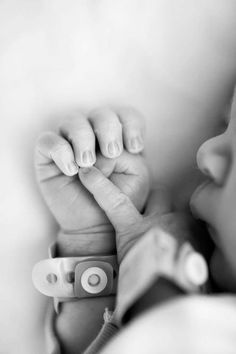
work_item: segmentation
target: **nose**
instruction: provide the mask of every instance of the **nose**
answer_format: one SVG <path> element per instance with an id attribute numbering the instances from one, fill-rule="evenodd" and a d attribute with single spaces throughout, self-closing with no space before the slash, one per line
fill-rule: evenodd
<path id="1" fill-rule="evenodd" d="M 228 175 L 229 170 L 231 162 L 230 161 L 231 157 L 230 150 L 224 135 L 220 135 L 209 140 L 202 144 L 199 149 L 197 153 L 197 162 L 198 166 L 202 173 L 214 181 L 218 185 L 223 185 Z"/>

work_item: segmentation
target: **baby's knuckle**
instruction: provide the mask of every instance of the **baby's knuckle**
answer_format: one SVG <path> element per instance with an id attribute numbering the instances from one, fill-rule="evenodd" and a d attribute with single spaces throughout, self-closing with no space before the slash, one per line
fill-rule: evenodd
<path id="1" fill-rule="evenodd" d="M 67 140 L 71 143 L 79 143 L 81 135 L 81 132 L 78 130 L 72 130 L 74 131 L 69 131 L 67 136 Z"/>
<path id="2" fill-rule="evenodd" d="M 113 136 L 121 133 L 122 129 L 122 125 L 118 120 L 117 122 L 113 121 L 108 121 L 106 125 L 106 131 L 102 131 L 100 132 L 104 134 L 104 136 Z"/>
<path id="3" fill-rule="evenodd" d="M 73 124 L 79 121 L 86 119 L 86 118 L 81 111 L 77 111 L 75 112 L 71 112 L 69 113 L 61 120 L 60 125 L 61 127 L 65 127 L 71 124 Z"/>
<path id="4" fill-rule="evenodd" d="M 64 134 L 70 130 L 71 126 L 71 120 L 67 118 L 64 118 L 63 121 L 62 120 L 58 126 L 58 131 L 62 134 Z"/>
<path id="5" fill-rule="evenodd" d="M 51 150 L 51 154 L 52 156 L 59 155 L 66 152 L 69 152 L 69 148 L 67 144 L 63 142 L 61 142 L 53 146 Z"/>
<path id="6" fill-rule="evenodd" d="M 95 120 L 98 119 L 105 118 L 111 114 L 113 114 L 113 112 L 110 108 L 106 107 L 100 107 L 95 109 L 94 109 L 90 112 L 89 116 L 93 119 Z"/>
<path id="7" fill-rule="evenodd" d="M 43 146 L 49 142 L 53 139 L 53 133 L 49 131 L 47 131 L 42 133 L 41 133 L 37 139 L 36 141 L 36 145 L 39 146 Z"/>
<path id="8" fill-rule="evenodd" d="M 137 109 L 131 106 L 128 106 L 121 110 L 121 112 L 126 121 L 127 124 L 131 123 L 132 125 L 135 122 L 141 122 L 145 119 L 144 118 L 141 112 Z"/>
<path id="9" fill-rule="evenodd" d="M 120 131 L 123 129 L 123 126 L 121 122 L 119 121 L 117 121 L 116 127 L 117 125 L 117 130 Z"/>
<path id="10" fill-rule="evenodd" d="M 74 133 L 74 139 L 77 141 L 86 140 L 84 141 L 88 140 L 88 141 L 92 139 L 94 139 L 94 132 L 89 130 L 88 128 L 84 126 L 81 126 L 77 128 Z"/>

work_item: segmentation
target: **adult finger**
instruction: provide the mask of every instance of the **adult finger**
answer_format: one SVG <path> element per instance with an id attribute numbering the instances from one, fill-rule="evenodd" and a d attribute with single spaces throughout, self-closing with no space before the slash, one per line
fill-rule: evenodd
<path id="1" fill-rule="evenodd" d="M 145 211 L 145 216 L 150 216 L 156 214 L 162 215 L 172 211 L 173 210 L 172 199 L 170 193 L 166 187 L 164 186 L 158 186 L 158 187 L 152 190 L 149 197 Z"/>
<path id="2" fill-rule="evenodd" d="M 101 152 L 105 157 L 112 158 L 118 157 L 122 152 L 123 148 L 122 133 L 122 126 L 119 120 L 117 115 L 111 110 L 106 108 L 96 110 L 92 111 L 89 115 L 89 121 L 91 122 L 99 144 Z"/>
<path id="3" fill-rule="evenodd" d="M 65 121 L 64 121 L 59 128 L 60 133 L 63 137 L 69 141 L 73 148 L 76 163 L 81 167 L 87 167 L 91 166 L 95 163 L 96 159 L 95 150 L 95 136 L 92 128 L 86 117 L 82 113 L 78 113 Z"/>
<path id="4" fill-rule="evenodd" d="M 144 118 L 141 114 L 141 113 L 136 110 L 135 109 L 130 107 L 126 107 L 119 110 L 118 113 L 119 118 L 122 124 L 123 130 L 123 136 L 124 144 L 127 150 L 131 153 L 140 153 L 144 148 L 144 135 L 145 131 Z"/>
<path id="5" fill-rule="evenodd" d="M 35 151 L 35 160 L 36 166 L 38 173 L 42 175 L 46 173 L 46 169 L 53 167 L 49 164 L 53 161 L 56 165 L 65 175 L 69 176 L 73 176 L 78 172 L 78 168 L 75 163 L 73 151 L 69 143 L 63 138 L 52 132 L 46 132 L 41 135 L 38 140 Z"/>
<path id="6" fill-rule="evenodd" d="M 79 170 L 79 176 L 82 183 L 87 189 L 94 197 L 97 202 L 104 211 L 114 227 L 117 232 L 122 232 L 131 226 L 137 225 L 137 223 L 141 221 L 142 217 L 133 204 L 129 198 L 123 193 L 107 178 L 98 169 L 94 167 L 88 168 L 84 168 Z"/>

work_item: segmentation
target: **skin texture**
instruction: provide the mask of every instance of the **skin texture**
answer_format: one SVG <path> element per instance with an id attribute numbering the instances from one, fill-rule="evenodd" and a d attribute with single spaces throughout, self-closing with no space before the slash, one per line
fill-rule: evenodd
<path id="1" fill-rule="evenodd" d="M 35 150 L 35 164 L 37 177 L 43 196 L 61 228 L 69 232 L 75 232 L 108 223 L 104 214 L 81 184 L 78 178 L 79 167 L 88 167 L 94 165 L 113 181 L 118 188 L 132 200 L 139 210 L 144 206 L 149 189 L 149 175 L 143 159 L 138 153 L 143 150 L 144 144 L 137 145 L 129 144 L 135 136 L 141 137 L 143 133 L 143 119 L 139 113 L 133 109 L 125 108 L 120 115 L 109 109 L 100 109 L 88 114 L 88 118 L 79 112 L 66 120 L 59 128 L 59 133 L 48 132 L 44 133 L 39 137 Z M 95 139 L 99 140 L 96 149 L 102 153 L 95 154 Z M 128 148 L 128 151 L 123 151 L 123 146 Z M 84 157 L 84 153 L 88 153 L 84 160 L 80 157 Z M 133 158 L 131 153 L 136 154 Z M 111 143 L 113 148 L 110 148 Z"/>
<path id="2" fill-rule="evenodd" d="M 1 348 L 2 352 L 44 353 L 43 332 L 44 306 L 46 299 L 36 292 L 31 284 L 31 269 L 36 262 L 47 256 L 46 248 L 55 238 L 57 227 L 38 191 L 33 168 L 33 152 L 35 141 L 41 132 L 53 129 L 68 112 L 83 108 L 86 112 L 97 106 L 109 105 L 113 107 L 131 105 L 143 112 L 147 120 L 147 159 L 151 167 L 154 182 L 167 182 L 176 194 L 176 203 L 185 206 L 195 185 L 199 183 L 195 161 L 195 153 L 202 142 L 217 132 L 219 119 L 226 103 L 230 97 L 235 78 L 235 23 L 235 0 L 204 0 L 198 1 L 162 0 L 90 1 L 72 0 L 69 7 L 66 0 L 8 0 L 0 3 L 0 112 L 2 128 L 0 132 L 1 156 L 1 222 L 2 241 L 0 267 L 5 270 L 2 279 L 0 308 L 1 314 Z"/>
<path id="3" fill-rule="evenodd" d="M 166 326 L 162 326 L 162 338 L 168 339 L 161 342 L 153 341 L 150 332 L 158 326 L 159 316 L 156 312 L 143 314 L 140 319 L 124 330 L 124 334 L 119 336 L 105 348 L 104 352 L 117 350 L 141 352 L 148 347 L 148 352 L 155 352 L 159 350 L 167 353 L 171 348 L 165 328 L 174 333 L 175 352 L 189 352 L 204 353 L 206 349 L 210 352 L 224 352 L 233 353 L 235 343 L 232 331 L 234 324 L 234 316 L 232 316 L 231 307 L 235 303 L 229 298 L 216 299 L 212 298 L 198 300 L 196 296 L 195 300 L 186 300 L 181 303 L 177 301 L 168 307 L 164 306 L 159 312 L 164 314 L 164 321 L 169 321 Z M 196 216 L 201 218 L 208 223 L 210 232 L 218 247 L 213 258 L 213 275 L 221 286 L 231 285 L 230 290 L 234 289 L 235 261 L 234 252 L 235 241 L 234 243 L 235 224 L 234 217 L 235 190 L 234 165 L 236 117 L 232 106 L 230 123 L 224 133 L 205 142 L 200 148 L 197 155 L 198 166 L 209 178 L 210 182 L 199 187 L 194 194 L 191 201 L 192 210 Z M 81 182 L 93 195 L 95 199 L 107 215 L 115 229 L 118 258 L 121 263 L 128 250 L 138 239 L 139 232 L 144 233 L 156 223 L 160 227 L 177 236 L 187 234 L 186 216 L 179 217 L 178 213 L 171 212 L 171 201 L 165 194 L 159 195 L 152 194 L 152 203 L 147 206 L 148 215 L 144 216 L 140 215 L 134 205 L 126 198 L 121 198 L 119 189 L 97 169 L 91 166 L 84 174 L 82 169 L 80 175 Z M 140 331 L 140 343 L 134 345 L 128 340 L 130 333 L 136 336 Z M 178 324 L 181 317 L 182 330 L 178 331 L 179 326 L 169 319 L 173 317 L 174 313 L 178 313 Z M 208 320 L 204 322 L 204 327 L 202 320 L 205 316 L 206 306 L 215 316 L 208 316 Z M 221 311 L 228 312 L 227 323 L 221 318 L 219 319 Z M 185 333 L 188 332 L 188 342 L 178 334 Z M 202 338 L 207 332 L 207 341 L 202 348 Z M 222 272 L 222 264 L 229 267 Z M 145 337 L 146 329 L 149 335 Z"/>
<path id="4" fill-rule="evenodd" d="M 148 199 L 144 214 L 141 214 L 130 198 L 110 179 L 105 176 L 98 168 L 93 166 L 89 168 L 79 170 L 79 175 L 81 183 L 92 195 L 94 199 L 105 213 L 115 230 L 116 245 L 118 262 L 121 263 L 129 250 L 141 237 L 145 237 L 145 234 L 149 232 L 154 233 L 159 229 L 164 230 L 177 239 L 180 245 L 186 240 L 191 242 L 194 229 L 197 236 L 201 236 L 201 229 L 197 229 L 196 223 L 191 216 L 186 213 L 181 213 L 174 210 L 172 200 L 166 189 L 162 187 L 151 192 L 150 198 Z M 61 326 L 57 327 L 58 331 L 63 339 L 68 353 L 75 353 L 80 348 L 82 339 L 85 342 L 86 334 L 86 325 L 85 320 L 81 321 L 81 316 L 78 316 L 77 321 L 72 328 L 70 327 L 72 315 L 77 310 L 75 306 L 75 311 L 70 313 L 65 317 L 64 322 L 65 327 Z M 73 332 L 76 325 L 82 326 L 82 330 Z M 86 308 L 89 304 L 78 304 L 77 309 L 79 305 Z M 130 155 L 131 161 L 135 159 L 135 155 Z M 77 332 L 84 334 L 80 339 Z M 66 335 L 69 330 L 70 336 Z M 90 321 L 92 315 L 90 312 Z M 95 315 L 93 320 L 96 321 Z M 60 314 L 58 322 L 60 322 Z"/>
<path id="5" fill-rule="evenodd" d="M 121 263 L 126 254 L 133 245 L 150 230 L 155 233 L 155 228 L 164 230 L 175 237 L 178 241 L 180 245 L 187 240 L 191 242 L 196 236 L 201 237 L 202 229 L 196 223 L 193 218 L 189 213 L 180 212 L 174 208 L 173 199 L 168 190 L 163 186 L 151 191 L 150 196 L 145 207 L 145 213 L 141 214 L 130 198 L 125 195 L 113 182 L 103 175 L 101 171 L 92 166 L 85 174 L 82 169 L 79 173 L 81 182 L 92 195 L 100 207 L 105 212 L 115 231 L 118 262 Z"/>
<path id="6" fill-rule="evenodd" d="M 78 114 L 78 118 L 73 117 L 65 122 L 59 130 L 60 134 L 47 132 L 42 134 L 38 140 L 36 147 L 35 160 L 36 171 L 40 188 L 48 206 L 63 231 L 57 241 L 59 252 L 58 256 L 109 254 L 115 251 L 112 241 L 115 237 L 118 262 L 122 261 L 128 251 L 141 236 L 156 227 L 162 228 L 179 239 L 180 243 L 189 238 L 195 225 L 190 215 L 174 211 L 171 199 L 164 186 L 151 193 L 144 215 L 139 212 L 143 210 L 149 191 L 149 176 L 144 159 L 140 154 L 131 154 L 125 150 L 122 152 L 123 144 L 121 135 L 121 143 L 120 156 L 106 158 L 99 152 L 93 157 L 96 162 L 94 166 L 80 168 L 75 164 L 76 156 L 81 156 L 80 134 L 85 133 L 85 118 Z M 64 352 L 70 354 L 83 351 L 95 336 L 101 327 L 104 308 L 113 309 L 113 297 L 102 297 L 63 304 L 56 321 L 56 330 Z M 107 130 L 102 129 L 104 125 L 109 126 L 111 113 L 121 125 L 124 138 L 129 136 L 129 131 L 141 135 L 140 117 L 136 111 L 127 108 L 122 110 L 122 118 L 121 123 L 115 113 L 104 109 L 98 111 L 96 124 L 89 125 L 90 136 L 87 141 L 87 145 L 94 141 L 95 135 L 99 134 L 97 152 L 101 146 L 110 146 L 107 142 Z M 128 145 L 129 138 L 123 142 L 125 146 L 133 151 L 133 144 Z M 104 233 L 110 235 L 110 239 L 104 240 Z M 129 119 L 132 111 L 133 120 Z M 86 236 L 90 240 L 86 244 Z M 125 130 L 129 122 L 128 131 Z"/>
<path id="7" fill-rule="evenodd" d="M 234 97 L 232 108 L 226 123 L 225 131 L 221 134 L 205 142 L 199 149 L 197 155 L 197 162 L 200 170 L 207 178 L 207 184 L 204 184 L 196 190 L 191 199 L 191 208 L 196 217 L 204 220 L 207 224 L 211 235 L 216 245 L 216 250 L 213 256 L 211 268 L 216 282 L 222 287 L 232 291 L 236 291 L 236 263 L 235 259 L 236 245 L 236 239 L 235 235 L 236 225 L 235 217 L 236 179 L 236 165 L 235 161 L 236 153 L 236 112 L 235 110 L 236 102 Z"/>
<path id="8" fill-rule="evenodd" d="M 95 169 L 111 182 L 118 191 L 118 195 L 113 199 L 111 194 L 101 179 L 93 182 L 93 186 L 102 185 L 102 197 L 112 200 L 111 209 L 115 210 L 115 205 L 125 197 L 130 199 L 137 208 L 137 212 L 143 208 L 149 192 L 150 183 L 149 174 L 144 159 L 139 153 L 143 148 L 143 144 L 133 144 L 133 137 L 141 139 L 143 132 L 143 122 L 140 114 L 132 108 L 121 109 L 120 115 L 108 109 L 98 109 L 92 112 L 86 117 L 79 113 L 63 122 L 58 129 L 59 133 L 47 132 L 42 134 L 38 139 L 35 150 L 35 165 L 38 182 L 43 196 L 50 210 L 54 216 L 62 231 L 57 241 L 58 249 L 58 256 L 99 255 L 116 253 L 114 230 L 107 216 L 81 182 L 83 177 L 88 171 L 89 167 L 95 163 Z M 56 321 L 56 329 L 63 351 L 68 354 L 82 352 L 97 334 L 102 325 L 103 314 L 105 308 L 114 309 L 114 297 L 103 297 L 62 304 L 59 316 Z M 119 149 L 110 151 L 109 146 L 115 141 Z M 85 151 L 89 151 L 93 159 L 83 159 Z M 95 151 L 95 141 L 96 137 L 98 142 Z M 129 212 L 124 216 L 129 220 Z M 123 150 L 123 146 L 131 151 Z"/>

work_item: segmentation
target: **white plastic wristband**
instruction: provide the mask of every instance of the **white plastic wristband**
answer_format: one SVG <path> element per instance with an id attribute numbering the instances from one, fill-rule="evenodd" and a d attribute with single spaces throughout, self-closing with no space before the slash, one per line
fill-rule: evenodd
<path id="1" fill-rule="evenodd" d="M 69 301 L 84 298 L 90 297 L 107 296 L 116 294 L 118 274 L 118 266 L 115 255 L 107 256 L 93 256 L 71 257 L 62 257 L 54 258 L 55 254 L 55 243 L 49 249 L 49 259 L 45 259 L 37 263 L 33 268 L 32 275 L 33 284 L 37 290 L 47 296 L 54 297 L 55 301 L 55 308 L 58 312 L 58 306 L 59 302 Z"/>

